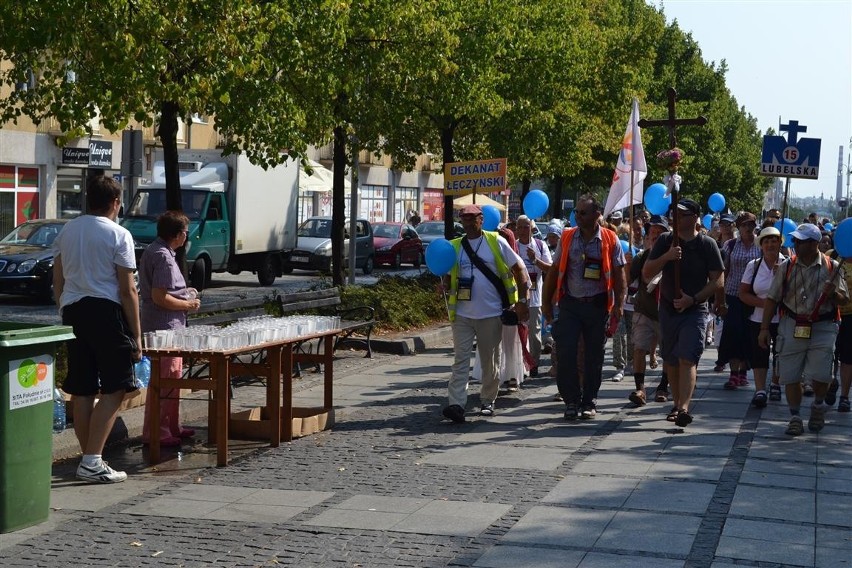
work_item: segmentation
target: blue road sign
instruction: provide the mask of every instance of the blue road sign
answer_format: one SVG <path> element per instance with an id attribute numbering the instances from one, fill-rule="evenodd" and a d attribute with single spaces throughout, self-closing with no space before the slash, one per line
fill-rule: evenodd
<path id="1" fill-rule="evenodd" d="M 788 140 L 781 136 L 764 136 L 763 142 L 760 174 L 773 177 L 791 177 L 809 179 L 818 179 L 821 140 L 809 138 L 798 139 L 798 133 L 806 132 L 807 128 L 796 121 L 791 121 L 786 125 L 781 125 L 780 130 L 788 132 Z"/>

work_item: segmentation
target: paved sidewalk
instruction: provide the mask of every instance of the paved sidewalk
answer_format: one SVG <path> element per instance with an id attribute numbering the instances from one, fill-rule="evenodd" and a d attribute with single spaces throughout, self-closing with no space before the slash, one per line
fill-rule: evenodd
<path id="1" fill-rule="evenodd" d="M 468 423 L 456 426 L 440 419 L 452 355 L 448 344 L 414 356 L 385 356 L 372 362 L 344 360 L 335 377 L 335 403 L 339 408 L 336 428 L 271 449 L 260 443 L 235 443 L 238 456 L 227 468 L 214 468 L 215 450 L 199 444 L 157 467 L 147 466 L 138 443 L 123 447 L 108 458 L 128 469 L 130 480 L 115 486 L 89 486 L 73 480 L 74 463 L 55 466 L 50 520 L 44 524 L 0 537 L 0 563 L 4 566 L 336 566 L 615 567 L 851 566 L 852 558 L 852 415 L 829 412 L 824 431 L 792 439 L 784 435 L 787 407 L 775 402 L 761 411 L 748 408 L 753 390 L 723 391 L 724 374 L 711 372 L 716 350 L 708 349 L 700 367 L 693 424 L 683 430 L 663 420 L 670 405 L 655 403 L 634 410 L 626 400 L 633 381 L 603 383 L 597 420 L 565 423 L 552 378 L 532 379 L 517 393 L 498 399 L 496 417 L 487 419 L 468 413 Z M 297 404 L 320 401 L 321 387 L 306 382 L 295 398 Z M 478 385 L 472 385 L 469 410 L 478 404 Z M 659 372 L 651 372 L 647 383 L 654 384 Z"/>

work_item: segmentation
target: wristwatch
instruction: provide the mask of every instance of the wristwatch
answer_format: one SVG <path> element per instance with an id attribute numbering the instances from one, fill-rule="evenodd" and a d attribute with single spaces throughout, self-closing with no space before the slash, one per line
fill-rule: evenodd
<path id="1" fill-rule="evenodd" d="M 525 304 L 527 304 L 528 300 L 527 298 L 523 298 L 518 300 L 518 303 Z"/>

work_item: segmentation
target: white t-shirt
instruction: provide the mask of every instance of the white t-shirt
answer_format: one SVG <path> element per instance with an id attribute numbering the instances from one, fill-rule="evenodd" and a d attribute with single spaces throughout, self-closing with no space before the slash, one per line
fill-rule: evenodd
<path id="1" fill-rule="evenodd" d="M 526 245 L 518 240 L 517 243 L 519 250 L 518 255 L 523 261 L 531 280 L 531 284 L 529 304 L 530 307 L 539 307 L 542 305 L 541 300 L 541 292 L 543 284 L 543 277 L 541 269 L 529 260 L 527 249 L 532 248 L 537 258 L 548 264 L 552 264 L 552 256 L 546 244 L 539 240 L 531 238 L 530 244 Z"/>
<path id="2" fill-rule="evenodd" d="M 482 319 L 499 316 L 503 310 L 500 296 L 492 282 L 477 269 L 471 262 L 462 245 L 457 256 L 457 261 L 459 265 L 459 282 L 467 278 L 473 278 L 471 293 L 471 300 L 458 300 L 456 307 L 457 315 L 473 319 Z M 496 263 L 492 252 L 483 236 L 469 241 L 472 249 L 484 262 L 488 268 L 497 274 Z M 503 237 L 498 236 L 497 241 L 506 266 L 510 268 L 516 265 L 524 266 L 522 259 L 518 256 Z"/>
<path id="3" fill-rule="evenodd" d="M 68 222 L 54 241 L 53 248 L 55 255 L 61 258 L 65 283 L 59 303 L 61 308 L 87 297 L 103 298 L 120 303 L 117 267 L 136 269 L 133 239 L 129 231 L 106 217 L 90 215 L 84 215 Z"/>
<path id="4" fill-rule="evenodd" d="M 746 266 L 741 282 L 747 284 L 751 284 L 755 265 L 760 261 L 760 267 L 757 274 L 754 278 L 753 291 L 760 299 L 766 299 L 773 277 L 773 271 L 762 258 L 758 258 L 749 262 Z M 763 306 L 755 308 L 748 320 L 759 323 L 762 322 L 763 314 Z M 778 323 L 779 319 L 777 311 L 771 323 Z M 786 257 L 779 255 L 779 263 Z"/>

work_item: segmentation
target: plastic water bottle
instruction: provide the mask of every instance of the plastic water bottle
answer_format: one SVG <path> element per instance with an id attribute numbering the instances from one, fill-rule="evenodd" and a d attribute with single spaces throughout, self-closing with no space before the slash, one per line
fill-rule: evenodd
<path id="1" fill-rule="evenodd" d="M 64 431 L 66 426 L 66 410 L 64 398 L 60 390 L 55 388 L 53 395 L 54 404 L 53 417 L 53 429 L 54 433 L 60 433 Z"/>
<path id="2" fill-rule="evenodd" d="M 134 364 L 134 371 L 137 388 L 146 388 L 150 382 L 151 372 L 151 361 L 147 356 L 143 356 L 141 360 Z"/>

